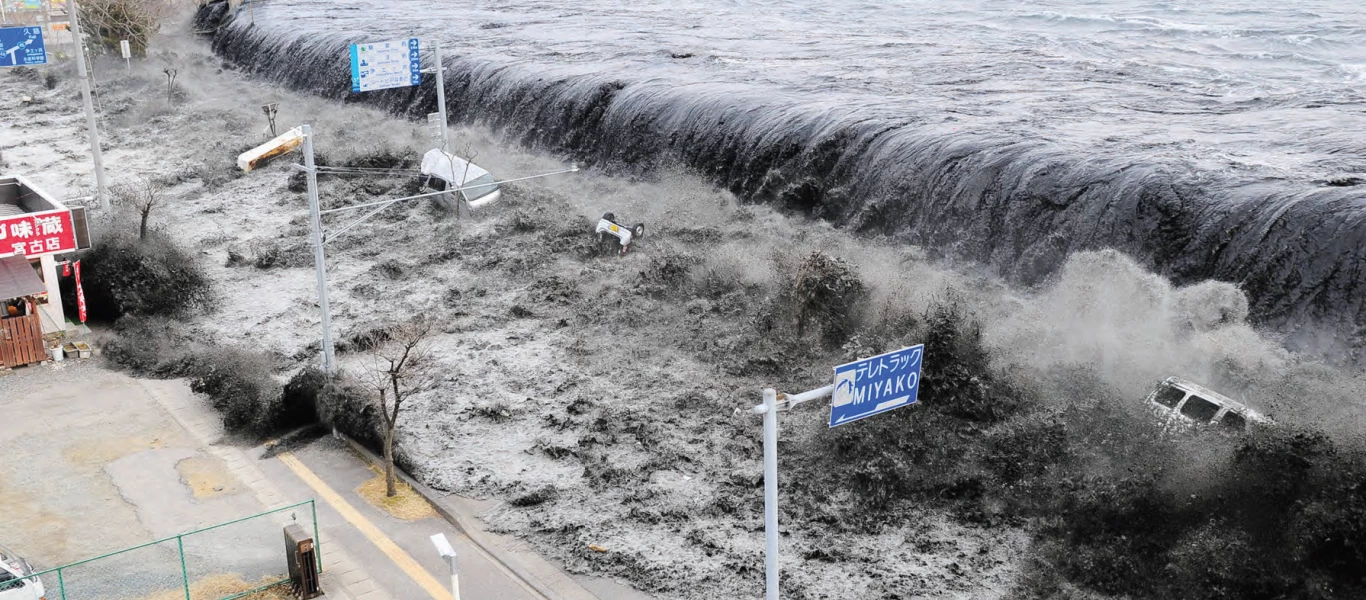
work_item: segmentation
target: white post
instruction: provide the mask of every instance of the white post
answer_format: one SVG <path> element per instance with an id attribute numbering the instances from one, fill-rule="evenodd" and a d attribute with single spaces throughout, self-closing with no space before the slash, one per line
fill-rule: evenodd
<path id="1" fill-rule="evenodd" d="M 440 136 L 441 148 L 443 152 L 449 151 L 448 146 L 448 125 L 447 110 L 444 86 L 444 65 L 443 63 L 440 42 L 434 42 L 434 54 L 436 74 L 437 97 L 440 120 Z"/>
<path id="2" fill-rule="evenodd" d="M 77 3 L 73 0 L 68 4 L 69 21 L 75 45 L 75 52 L 77 60 L 78 74 L 81 83 L 84 106 L 92 151 L 97 184 L 97 194 L 102 210 L 108 211 L 110 207 L 107 189 L 107 182 L 103 164 L 96 117 L 93 106 L 88 72 L 84 54 L 84 47 L 81 36 L 78 15 L 79 9 Z"/>
<path id="3" fill-rule="evenodd" d="M 322 367 L 325 373 L 331 374 L 336 372 L 336 368 L 331 326 L 331 319 L 327 287 L 327 281 L 320 209 L 320 203 L 318 195 L 313 140 L 311 125 L 303 125 L 305 166 L 310 214 L 311 235 L 314 249 L 318 288 L 318 298 L 321 314 L 322 340 Z"/>
<path id="4" fill-rule="evenodd" d="M 443 533 L 431 535 L 430 539 L 437 550 L 439 555 L 446 559 L 450 571 L 451 581 L 451 592 L 453 600 L 460 600 L 460 591 L 458 578 L 457 561 L 457 557 L 456 552 Z"/>
<path id="5" fill-rule="evenodd" d="M 461 595 L 460 590 L 457 565 L 457 557 L 453 555 L 448 558 L 450 574 L 451 586 L 451 591 L 453 600 L 460 600 Z"/>
<path id="6" fill-rule="evenodd" d="M 764 410 L 764 482 L 765 532 L 766 600 L 778 600 L 779 596 L 778 497 L 777 450 L 778 417 L 777 392 L 771 388 L 763 390 Z"/>

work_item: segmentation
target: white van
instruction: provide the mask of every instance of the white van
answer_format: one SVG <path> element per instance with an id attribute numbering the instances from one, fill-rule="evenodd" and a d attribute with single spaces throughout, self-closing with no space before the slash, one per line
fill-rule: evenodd
<path id="1" fill-rule="evenodd" d="M 479 208 L 497 202 L 501 197 L 501 191 L 495 178 L 488 172 L 477 165 L 439 149 L 432 149 L 424 154 L 421 166 L 421 182 L 423 186 L 435 191 L 445 191 L 449 189 L 464 188 L 461 192 L 464 203 L 471 208 Z M 453 194 L 446 194 L 439 197 L 448 208 L 454 209 L 459 206 Z"/>
<path id="2" fill-rule="evenodd" d="M 1164 422 L 1164 428 L 1168 430 L 1210 427 L 1229 432 L 1244 432 L 1253 424 L 1268 425 L 1274 423 L 1271 419 L 1232 399 L 1187 380 L 1177 377 L 1169 377 L 1155 387 L 1146 400 L 1149 406 Z"/>
<path id="3" fill-rule="evenodd" d="M 44 585 L 38 577 L 27 577 L 35 572 L 27 561 L 4 548 L 0 546 L 0 600 L 46 600 Z"/>

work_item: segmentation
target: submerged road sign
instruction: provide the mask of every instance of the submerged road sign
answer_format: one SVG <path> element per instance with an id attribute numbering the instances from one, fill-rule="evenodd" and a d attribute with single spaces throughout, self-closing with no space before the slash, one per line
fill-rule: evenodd
<path id="1" fill-rule="evenodd" d="M 421 85 L 421 64 L 419 39 L 412 39 L 350 45 L 350 51 L 353 93 L 393 88 Z"/>
<path id="2" fill-rule="evenodd" d="M 47 64 L 48 61 L 41 27 L 13 27 L 11 28 L 0 28 L 0 68 L 37 65 Z"/>
<path id="3" fill-rule="evenodd" d="M 836 367 L 829 425 L 832 427 L 915 403 L 917 398 L 924 348 L 922 344 Z"/>

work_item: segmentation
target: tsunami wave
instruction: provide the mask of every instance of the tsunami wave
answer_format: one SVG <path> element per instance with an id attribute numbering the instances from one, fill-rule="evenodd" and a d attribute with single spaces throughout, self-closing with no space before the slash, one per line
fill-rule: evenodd
<path id="1" fill-rule="evenodd" d="M 1286 333 L 1288 340 L 1329 337 L 1359 347 L 1366 338 L 1366 190 L 1356 178 L 1309 180 L 1228 169 L 1211 170 L 1181 156 L 1090 147 L 1082 143 L 1034 137 L 1006 129 L 954 129 L 910 111 L 904 114 L 806 101 L 800 96 L 723 82 L 690 85 L 624 72 L 614 76 L 572 64 L 552 65 L 455 55 L 447 59 L 446 94 L 451 121 L 482 124 L 525 146 L 560 153 L 609 172 L 640 172 L 680 163 L 748 201 L 771 203 L 867 235 L 882 235 L 947 257 L 982 262 L 1011 281 L 1030 285 L 1044 280 L 1077 251 L 1114 247 L 1181 285 L 1212 279 L 1236 283 L 1247 293 L 1254 321 Z M 195 27 L 212 33 L 214 51 L 244 71 L 340 101 L 372 103 L 398 115 L 417 118 L 435 110 L 432 77 L 418 87 L 351 95 L 346 45 L 359 39 L 341 32 L 307 32 L 251 25 L 228 16 L 226 2 L 201 7 Z M 1248 102 L 1277 102 L 1271 96 Z"/>

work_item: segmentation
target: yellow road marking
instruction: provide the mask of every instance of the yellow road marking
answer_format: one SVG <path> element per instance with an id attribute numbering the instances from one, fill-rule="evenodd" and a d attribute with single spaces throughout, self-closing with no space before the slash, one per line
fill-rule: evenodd
<path id="1" fill-rule="evenodd" d="M 316 492 L 348 522 L 358 530 L 387 556 L 434 600 L 452 600 L 451 593 L 407 553 L 362 515 L 349 503 L 323 481 L 291 453 L 285 452 L 278 455 L 279 459 Z"/>

